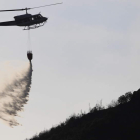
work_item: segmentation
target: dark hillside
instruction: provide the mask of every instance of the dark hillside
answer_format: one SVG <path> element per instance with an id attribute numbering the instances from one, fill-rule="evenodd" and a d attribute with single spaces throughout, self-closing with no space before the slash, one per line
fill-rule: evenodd
<path id="1" fill-rule="evenodd" d="M 28 140 L 140 140 L 140 88 L 139 90 L 134 92 L 133 94 L 129 92 L 122 96 L 117 99 L 119 100 L 113 103 L 106 109 L 104 109 L 101 105 L 97 105 L 92 109 L 91 109 L 89 113 L 85 114 L 78 115 L 74 115 L 72 116 L 63 123 L 62 123 L 56 127 L 51 129 L 47 131 L 42 132 L 38 135 Z"/>

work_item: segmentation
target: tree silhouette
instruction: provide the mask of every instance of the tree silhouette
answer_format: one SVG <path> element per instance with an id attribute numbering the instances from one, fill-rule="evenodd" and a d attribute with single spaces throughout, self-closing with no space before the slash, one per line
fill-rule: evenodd
<path id="1" fill-rule="evenodd" d="M 127 98 L 123 95 L 118 98 L 118 102 L 119 104 L 123 104 L 127 102 Z"/>
<path id="2" fill-rule="evenodd" d="M 127 100 L 127 102 L 131 101 L 132 97 L 133 94 L 131 92 L 127 92 L 125 95 L 125 96 Z"/>
<path id="3" fill-rule="evenodd" d="M 127 92 L 126 94 L 121 96 L 118 98 L 118 102 L 119 104 L 123 104 L 129 102 L 132 98 L 132 93 L 131 92 Z"/>

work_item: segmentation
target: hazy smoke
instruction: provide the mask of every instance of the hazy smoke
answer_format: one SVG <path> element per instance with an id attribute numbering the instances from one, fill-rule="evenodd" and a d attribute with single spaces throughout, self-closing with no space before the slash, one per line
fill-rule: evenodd
<path id="1" fill-rule="evenodd" d="M 27 103 L 31 86 L 32 70 L 32 64 L 25 64 L 24 67 L 19 67 L 16 69 L 8 63 L 8 64 L 5 65 L 3 71 L 0 71 L 0 75 L 2 78 L 2 80 L 0 82 L 1 86 L 0 87 L 0 118 L 4 121 L 8 123 L 11 127 L 19 125 L 19 123 L 15 120 L 15 116 L 18 116 L 18 112 L 23 110 L 24 105 Z"/>

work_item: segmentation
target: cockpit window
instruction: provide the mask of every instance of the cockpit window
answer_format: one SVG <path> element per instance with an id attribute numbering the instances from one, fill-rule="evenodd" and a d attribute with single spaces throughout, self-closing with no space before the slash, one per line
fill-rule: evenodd
<path id="1" fill-rule="evenodd" d="M 38 15 L 33 16 L 34 20 L 39 19 L 43 18 L 42 17 L 39 13 Z"/>

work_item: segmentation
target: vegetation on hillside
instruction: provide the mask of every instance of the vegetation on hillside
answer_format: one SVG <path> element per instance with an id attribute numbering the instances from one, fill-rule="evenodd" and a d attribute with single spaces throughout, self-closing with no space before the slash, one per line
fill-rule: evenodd
<path id="1" fill-rule="evenodd" d="M 133 92 L 133 95 L 130 91 L 124 95 L 120 96 L 117 101 L 113 101 L 109 104 L 107 108 L 103 107 L 101 104 L 97 104 L 94 108 L 90 109 L 89 113 L 86 114 L 82 113 L 79 115 L 73 115 L 71 116 L 64 122 L 55 127 L 54 127 L 49 130 L 43 131 L 38 135 L 36 135 L 32 138 L 26 140 L 139 140 L 140 130 L 139 131 L 140 123 L 140 89 L 137 91 Z"/>

